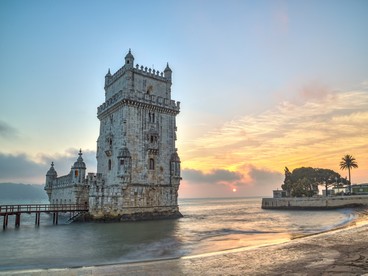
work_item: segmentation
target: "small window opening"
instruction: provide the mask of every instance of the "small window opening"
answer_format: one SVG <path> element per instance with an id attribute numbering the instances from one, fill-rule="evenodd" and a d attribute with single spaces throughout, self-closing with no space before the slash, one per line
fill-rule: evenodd
<path id="1" fill-rule="evenodd" d="M 75 175 L 77 178 L 78 174 L 78 170 L 75 171 Z"/>
<path id="2" fill-rule="evenodd" d="M 108 161 L 108 169 L 111 170 L 112 165 L 111 160 L 110 158 Z"/>
<path id="3" fill-rule="evenodd" d="M 149 163 L 149 168 L 150 170 L 154 170 L 155 168 L 155 163 L 153 158 L 150 158 Z"/>
<path id="4" fill-rule="evenodd" d="M 153 113 L 149 112 L 149 121 L 150 123 L 154 123 L 155 121 L 155 113 Z"/>
<path id="5" fill-rule="evenodd" d="M 124 159 L 121 159 L 120 161 L 120 165 L 124 165 Z"/>

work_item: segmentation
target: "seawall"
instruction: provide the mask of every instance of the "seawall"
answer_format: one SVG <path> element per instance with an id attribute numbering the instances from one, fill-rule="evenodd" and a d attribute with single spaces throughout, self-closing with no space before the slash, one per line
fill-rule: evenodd
<path id="1" fill-rule="evenodd" d="M 353 196 L 344 196 L 322 197 L 314 197 L 310 198 L 306 197 L 302 198 L 262 198 L 262 209 L 291 209 L 289 210 L 298 209 L 314 209 L 318 210 L 342 208 L 349 207 L 368 206 L 368 195 L 357 195 Z"/>

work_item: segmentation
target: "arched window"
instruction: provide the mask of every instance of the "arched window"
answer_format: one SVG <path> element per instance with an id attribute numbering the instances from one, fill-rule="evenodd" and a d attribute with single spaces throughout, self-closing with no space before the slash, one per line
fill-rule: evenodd
<path id="1" fill-rule="evenodd" d="M 112 165 L 111 160 L 110 158 L 108 161 L 108 169 L 111 170 Z"/>
<path id="2" fill-rule="evenodd" d="M 149 112 L 149 122 L 151 123 L 155 123 L 155 113 L 153 113 Z"/>
<path id="3" fill-rule="evenodd" d="M 75 170 L 75 177 L 79 176 L 78 175 L 78 170 Z"/>
<path id="4" fill-rule="evenodd" d="M 153 158 L 150 158 L 149 161 L 149 168 L 150 170 L 154 170 L 155 168 L 155 162 Z"/>

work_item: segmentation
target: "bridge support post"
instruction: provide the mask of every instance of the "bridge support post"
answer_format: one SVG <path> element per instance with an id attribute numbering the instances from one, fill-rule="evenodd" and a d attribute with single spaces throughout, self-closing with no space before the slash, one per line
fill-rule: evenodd
<path id="1" fill-rule="evenodd" d="M 58 224 L 58 212 L 54 212 L 53 215 L 53 224 Z"/>
<path id="2" fill-rule="evenodd" d="M 15 223 L 15 227 L 19 227 L 20 225 L 20 215 L 22 214 L 18 213 L 16 214 Z"/>
<path id="3" fill-rule="evenodd" d="M 3 217 L 3 229 L 6 229 L 8 224 L 8 216 L 6 213 Z"/>
<path id="4" fill-rule="evenodd" d="M 40 212 L 37 212 L 36 215 L 35 221 L 35 225 L 39 226 L 40 224 Z"/>

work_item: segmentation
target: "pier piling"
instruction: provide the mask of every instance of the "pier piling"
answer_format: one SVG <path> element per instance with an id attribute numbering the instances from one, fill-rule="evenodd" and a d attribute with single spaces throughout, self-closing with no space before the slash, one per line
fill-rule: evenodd
<path id="1" fill-rule="evenodd" d="M 21 214 L 20 213 L 16 213 L 15 226 L 17 229 L 20 225 L 20 218 Z"/>

